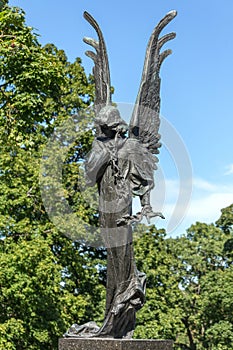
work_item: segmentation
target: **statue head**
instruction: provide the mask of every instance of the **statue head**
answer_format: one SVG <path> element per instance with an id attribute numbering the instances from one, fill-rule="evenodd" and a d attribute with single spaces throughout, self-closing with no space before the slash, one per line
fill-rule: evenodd
<path id="1" fill-rule="evenodd" d="M 128 129 L 128 126 L 126 122 L 121 118 L 119 110 L 115 107 L 110 105 L 102 108 L 98 114 L 97 118 L 95 120 L 96 124 L 101 128 L 102 132 L 108 136 L 115 134 L 118 132 L 122 134 L 125 134 Z"/>

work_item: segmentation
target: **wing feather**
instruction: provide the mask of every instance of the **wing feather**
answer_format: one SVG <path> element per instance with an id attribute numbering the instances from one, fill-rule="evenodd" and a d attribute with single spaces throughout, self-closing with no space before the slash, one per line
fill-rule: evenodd
<path id="1" fill-rule="evenodd" d="M 95 81 L 95 104 L 96 114 L 98 114 L 101 108 L 111 103 L 111 89 L 110 74 L 108 58 L 106 47 L 103 35 L 101 29 L 96 21 L 89 13 L 85 11 L 84 13 L 84 17 L 91 25 L 95 30 L 98 37 L 98 41 L 94 39 L 85 37 L 83 41 L 94 48 L 96 52 L 88 51 L 86 53 L 87 56 L 91 58 L 94 62 L 93 74 Z"/>
<path id="2" fill-rule="evenodd" d="M 176 15 L 176 11 L 171 11 L 162 19 L 154 29 L 148 43 L 140 86 L 135 105 L 130 123 L 130 130 L 129 137 L 138 139 L 154 154 L 160 153 L 158 149 L 161 145 L 160 141 L 160 136 L 158 132 L 160 123 L 159 113 L 160 111 L 160 78 L 159 74 L 161 65 L 166 57 L 171 54 L 171 50 L 166 50 L 160 53 L 161 49 L 166 42 L 175 38 L 176 34 L 172 33 L 167 34 L 159 38 L 160 33 L 165 27 Z"/>

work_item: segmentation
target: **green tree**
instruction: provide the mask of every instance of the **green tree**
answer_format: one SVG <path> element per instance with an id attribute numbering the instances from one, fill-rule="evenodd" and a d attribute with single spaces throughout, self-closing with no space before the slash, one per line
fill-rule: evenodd
<path id="1" fill-rule="evenodd" d="M 135 337 L 145 339 L 176 339 L 176 335 L 183 327 L 180 316 L 181 312 L 179 302 L 182 296 L 178 286 L 179 280 L 175 272 L 176 261 L 167 240 L 165 238 L 166 234 L 165 230 L 158 230 L 153 226 L 147 227 L 144 225 L 139 225 L 136 232 L 136 238 L 134 243 L 135 249 L 135 256 L 138 269 L 146 273 L 147 277 L 146 302 L 143 308 L 137 313 L 137 327 L 135 331 Z"/>
<path id="2" fill-rule="evenodd" d="M 181 302 L 179 304 L 181 312 L 180 316 L 185 330 L 178 335 L 177 340 L 177 349 L 201 350 L 204 349 L 228 349 L 233 348 L 232 317 L 233 308 L 232 297 L 232 253 L 229 242 L 232 242 L 232 205 L 230 207 L 223 209 L 221 218 L 217 221 L 217 225 L 211 224 L 197 223 L 189 228 L 186 235 L 171 241 L 173 248 L 173 252 L 179 262 L 176 272 L 180 279 L 179 283 L 179 287 L 182 294 Z"/>
<path id="3" fill-rule="evenodd" d="M 147 291 L 146 295 L 147 301 L 144 307 L 138 313 L 135 337 L 140 338 L 169 338 L 175 341 L 174 348 L 178 350 L 223 350 L 233 348 L 233 324 L 232 320 L 233 304 L 232 286 L 233 280 L 232 238 L 233 233 L 232 226 L 232 205 L 223 209 L 220 219 L 214 224 L 197 223 L 189 228 L 186 235 L 175 238 L 166 238 L 165 230 L 158 230 L 153 226 L 148 228 L 142 225 L 137 226 L 135 244 L 135 253 L 138 269 L 147 273 Z"/>
<path id="4" fill-rule="evenodd" d="M 233 204 L 227 207 L 222 209 L 221 211 L 222 213 L 220 217 L 216 222 L 216 226 L 221 228 L 225 233 L 231 233 L 233 229 Z"/>
<path id="5" fill-rule="evenodd" d="M 30 240 L 25 240 L 21 239 L 16 243 L 9 239 L 1 243 L 0 250 L 0 279 L 1 283 L 0 304 L 0 349 L 53 349 L 56 347 L 57 337 L 64 326 L 61 316 L 62 313 L 60 299 L 61 295 L 60 288 L 60 274 L 61 268 L 53 255 L 47 240 L 39 235 Z"/>
<path id="6" fill-rule="evenodd" d="M 0 298 L 1 302 L 0 313 L 0 330 L 1 334 L 0 349 L 56 349 L 58 337 L 74 322 L 81 323 L 100 316 L 97 305 L 103 301 L 103 279 L 99 271 L 105 250 L 92 249 L 71 240 L 60 233 L 49 219 L 41 199 L 39 179 L 41 159 L 45 145 L 53 130 L 73 114 L 85 109 L 93 99 L 93 83 L 86 76 L 79 58 L 73 63 L 69 63 L 64 52 L 51 44 L 42 47 L 32 29 L 25 24 L 25 15 L 23 10 L 2 4 L 0 15 L 0 145 L 1 150 L 0 159 L 0 225 L 1 249 Z M 67 200 L 77 215 L 96 222 L 95 211 L 83 201 L 77 187 L 78 161 L 83 160 L 90 147 L 93 137 L 87 126 L 89 121 L 82 119 L 83 128 L 78 132 L 73 148 L 67 156 L 67 160 L 64 165 L 64 187 Z"/>

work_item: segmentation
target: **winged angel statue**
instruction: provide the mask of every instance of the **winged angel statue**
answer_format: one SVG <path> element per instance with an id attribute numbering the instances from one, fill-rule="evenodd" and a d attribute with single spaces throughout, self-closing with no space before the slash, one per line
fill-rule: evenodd
<path id="1" fill-rule="evenodd" d="M 160 99 L 160 67 L 166 57 L 171 54 L 171 50 L 161 51 L 162 46 L 168 41 L 175 38 L 175 33 L 170 33 L 160 37 L 161 30 L 176 16 L 176 11 L 171 11 L 160 21 L 153 31 L 148 44 L 140 87 L 135 105 L 129 125 L 121 118 L 119 111 L 112 103 L 110 76 L 108 58 L 104 38 L 99 26 L 93 17 L 88 13 L 84 11 L 84 17 L 95 30 L 99 41 L 84 37 L 84 42 L 96 49 L 85 53 L 95 62 L 93 71 L 95 82 L 95 122 L 96 136 L 88 159 L 86 163 L 86 174 L 88 183 L 91 187 L 97 183 L 99 194 L 99 220 L 102 238 L 107 249 L 107 278 L 105 319 L 102 326 L 98 327 L 95 322 L 90 322 L 81 326 L 73 325 L 65 336 L 75 337 L 132 338 L 135 327 L 136 311 L 140 309 L 145 302 L 145 289 L 146 275 L 137 270 L 134 259 L 132 240 L 132 222 L 138 222 L 145 216 L 148 221 L 153 217 L 157 216 L 164 218 L 162 213 L 153 211 L 150 202 L 150 193 L 154 186 L 154 172 L 158 159 L 155 155 L 159 153 L 160 143 L 159 127 Z M 134 195 L 139 196 L 142 208 L 140 213 L 132 216 L 132 199 Z"/>

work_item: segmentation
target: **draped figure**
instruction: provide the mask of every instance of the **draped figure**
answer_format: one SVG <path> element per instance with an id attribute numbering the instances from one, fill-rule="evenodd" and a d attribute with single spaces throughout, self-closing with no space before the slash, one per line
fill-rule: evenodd
<path id="1" fill-rule="evenodd" d="M 106 46 L 99 26 L 95 20 L 89 13 L 85 12 L 84 17 L 96 31 L 99 40 L 84 38 L 85 42 L 96 50 L 85 52 L 94 62 L 93 74 L 95 81 L 95 126 L 96 134 L 91 151 L 85 165 L 87 182 L 89 186 L 98 185 L 99 199 L 99 221 L 102 240 L 107 250 L 107 276 L 105 317 L 102 326 L 98 327 L 94 321 L 81 326 L 73 325 L 65 336 L 82 337 L 132 338 L 135 327 L 136 313 L 145 303 L 145 293 L 146 277 L 144 273 L 138 271 L 134 260 L 132 223 L 141 221 L 145 216 L 149 223 L 150 218 L 157 216 L 164 218 L 161 212 L 154 212 L 150 203 L 150 193 L 154 186 L 154 174 L 158 160 L 157 155 L 161 146 L 159 133 L 160 91 L 160 79 L 159 72 L 162 63 L 172 50 L 161 51 L 162 46 L 168 41 L 175 37 L 175 33 L 170 33 L 160 37 L 161 30 L 176 16 L 176 11 L 170 11 L 157 25 L 151 35 L 147 48 L 141 83 L 132 116 L 129 125 L 121 118 L 119 111 L 112 103 L 110 76 Z M 141 212 L 132 214 L 132 196 L 139 196 L 141 205 Z"/>

